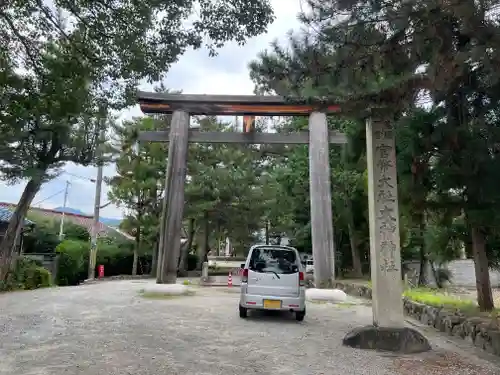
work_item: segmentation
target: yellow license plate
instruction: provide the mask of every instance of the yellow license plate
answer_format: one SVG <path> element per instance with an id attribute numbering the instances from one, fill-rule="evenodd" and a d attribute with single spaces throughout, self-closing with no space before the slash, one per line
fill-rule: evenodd
<path id="1" fill-rule="evenodd" d="M 281 306 L 282 302 L 279 300 L 264 300 L 264 308 L 274 309 L 278 309 L 282 307 Z"/>

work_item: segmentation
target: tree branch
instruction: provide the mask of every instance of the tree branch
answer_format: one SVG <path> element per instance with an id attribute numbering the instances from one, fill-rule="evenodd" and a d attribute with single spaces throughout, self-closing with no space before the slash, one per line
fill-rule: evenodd
<path id="1" fill-rule="evenodd" d="M 33 64 L 33 68 L 39 76 L 43 76 L 43 73 L 40 67 L 38 62 L 35 58 L 30 52 L 31 48 L 28 43 L 24 37 L 17 29 L 14 23 L 10 17 L 6 14 L 0 11 L 0 16 L 6 21 L 11 30 L 14 34 L 19 40 L 19 41 L 23 46 L 25 50 L 26 54 Z"/>

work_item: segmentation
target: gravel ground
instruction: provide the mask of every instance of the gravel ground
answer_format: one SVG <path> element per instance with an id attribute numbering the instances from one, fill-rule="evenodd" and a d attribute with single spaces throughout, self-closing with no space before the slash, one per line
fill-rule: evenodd
<path id="1" fill-rule="evenodd" d="M 489 358 L 478 358 L 474 352 L 464 350 L 453 343 L 435 336 L 431 337 L 435 350 L 423 355 L 404 357 L 343 347 L 340 342 L 345 333 L 357 326 L 369 324 L 371 320 L 371 309 L 366 302 L 352 299 L 351 303 L 334 306 L 329 304 L 309 304 L 305 322 L 297 323 L 292 316 L 260 315 L 241 320 L 237 312 L 238 288 L 195 288 L 197 295 L 160 300 L 142 298 L 138 293 L 148 281 L 117 281 L 98 284 L 4 294 L 0 296 L 0 375 L 101 375 L 157 375 L 200 375 L 209 374 L 232 375 L 260 374 L 397 375 L 431 374 L 452 375 L 487 375 L 500 374 L 498 363 L 491 363 Z"/>

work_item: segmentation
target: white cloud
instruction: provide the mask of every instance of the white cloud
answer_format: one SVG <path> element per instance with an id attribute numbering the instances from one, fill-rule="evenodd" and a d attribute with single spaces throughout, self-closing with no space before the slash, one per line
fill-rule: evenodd
<path id="1" fill-rule="evenodd" d="M 300 27 L 296 17 L 300 9 L 300 0 L 272 0 L 277 20 L 268 28 L 268 33 L 252 39 L 244 46 L 239 46 L 235 43 L 230 43 L 219 51 L 218 57 L 209 57 L 207 50 L 189 51 L 172 67 L 167 76 L 165 82 L 166 87 L 191 94 L 253 94 L 253 85 L 249 78 L 248 65 L 260 52 L 268 48 L 271 42 L 277 39 L 284 42 L 288 31 Z M 95 185 L 88 180 L 96 177 L 97 172 L 96 168 L 79 166 L 71 164 L 65 167 L 65 172 L 84 177 L 83 179 L 64 173 L 56 179 L 44 185 L 33 201 L 35 205 L 45 208 L 54 208 L 63 205 L 65 183 L 68 179 L 71 183 L 68 198 L 68 207 L 80 210 L 89 214 L 93 213 L 95 190 Z M 20 198 L 26 182 L 10 186 L 0 181 L 0 201 L 16 203 Z M 120 217 L 124 214 L 120 208 L 110 205 L 101 211 L 102 217 Z M 138 105 L 124 111 L 120 115 L 120 119 L 128 119 L 142 115 Z M 106 202 L 109 189 L 104 183 L 101 200 L 102 204 Z M 115 172 L 114 166 L 106 166 L 104 172 L 104 176 L 112 176 Z M 141 85 L 141 90 L 152 90 L 152 85 Z"/>

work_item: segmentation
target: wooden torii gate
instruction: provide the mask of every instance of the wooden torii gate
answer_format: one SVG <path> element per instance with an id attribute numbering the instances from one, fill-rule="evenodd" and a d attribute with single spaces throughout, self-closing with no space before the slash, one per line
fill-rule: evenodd
<path id="1" fill-rule="evenodd" d="M 316 284 L 327 288 L 333 282 L 334 270 L 334 246 L 331 201 L 329 155 L 329 143 L 346 143 L 345 135 L 328 131 L 327 116 L 340 112 L 340 105 L 311 104 L 304 101 L 292 101 L 276 96 L 189 95 L 139 92 L 138 96 L 141 109 L 145 114 L 172 114 L 170 131 L 140 132 L 139 141 L 169 142 L 166 184 L 161 226 L 158 283 L 176 283 L 177 261 L 180 254 L 180 235 L 183 217 L 184 189 L 187 165 L 188 142 L 256 144 L 309 144 L 309 153 L 312 246 L 315 263 L 314 275 Z M 372 114 L 366 121 L 371 272 L 373 303 L 373 325 L 366 329 L 356 330 L 345 337 L 344 344 L 359 347 L 417 351 L 429 349 L 429 343 L 417 332 L 405 327 L 403 312 L 396 164 L 394 134 L 390 121 Z M 262 133 L 254 131 L 253 116 L 309 116 L 309 131 L 291 133 Z M 189 128 L 190 115 L 206 115 L 245 116 L 243 132 L 202 132 Z"/>
<path id="2" fill-rule="evenodd" d="M 346 143 L 346 137 L 342 134 L 328 131 L 326 115 L 338 112 L 341 108 L 336 105 L 323 107 L 321 113 L 317 107 L 303 103 L 290 104 L 280 97 L 266 96 L 225 96 L 148 93 L 141 92 L 138 99 L 143 113 L 173 114 L 170 132 L 164 131 L 141 132 L 139 139 L 143 141 L 170 142 L 167 171 L 166 192 L 164 204 L 166 210 L 163 236 L 160 242 L 162 272 L 158 272 L 158 282 L 163 283 L 175 282 L 177 271 L 177 259 L 180 253 L 179 236 L 183 216 L 184 196 L 184 185 L 187 163 L 187 147 L 189 142 L 255 144 L 309 144 L 310 171 L 311 211 L 313 254 L 315 261 L 315 280 L 317 284 L 331 285 L 334 274 L 334 246 L 331 201 L 329 158 L 329 143 Z M 309 131 L 289 133 L 265 133 L 255 132 L 254 116 L 309 116 Z M 243 132 L 202 132 L 189 128 L 190 115 L 244 115 Z"/>

